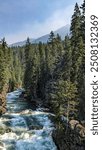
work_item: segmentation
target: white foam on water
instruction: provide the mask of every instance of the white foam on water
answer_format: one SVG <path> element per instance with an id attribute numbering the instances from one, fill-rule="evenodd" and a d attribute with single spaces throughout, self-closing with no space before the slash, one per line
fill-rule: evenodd
<path id="1" fill-rule="evenodd" d="M 38 113 L 37 111 L 36 115 L 37 113 L 36 117 L 38 121 L 42 126 L 43 124 L 43 129 L 37 130 L 33 130 L 32 134 L 31 132 L 26 133 L 28 132 L 23 132 L 18 139 L 18 142 L 17 140 L 15 147 L 16 145 L 16 150 L 57 150 L 56 146 L 55 145 L 51 136 L 53 128 L 53 125 L 51 121 L 49 120 L 48 116 L 49 115 L 42 112 L 43 113 Z M 19 125 L 19 123 L 20 119 L 22 123 L 22 120 L 23 122 L 22 117 L 17 117 L 19 118 L 15 124 L 15 122 L 17 118 L 13 118 L 13 126 L 15 126 Z"/>
<path id="2" fill-rule="evenodd" d="M 4 144 L 5 145 L 3 149 L 2 147 L 2 150 L 8 150 L 9 148 L 9 146 L 14 146 L 16 150 L 57 150 L 57 148 L 52 138 L 52 130 L 54 129 L 53 124 L 49 118 L 50 115 L 54 116 L 53 114 L 46 112 L 44 112 L 44 108 L 39 108 L 35 111 L 28 109 L 18 112 L 15 112 L 15 110 L 16 109 L 12 109 L 18 107 L 18 105 L 16 101 L 20 94 L 21 94 L 22 90 L 17 90 L 15 91 L 10 93 L 9 92 L 7 96 L 8 104 L 7 102 L 8 108 L 11 110 L 10 113 L 8 109 L 8 111 L 4 116 L 0 118 L 0 127 L 1 125 L 6 127 L 5 122 L 9 122 L 10 124 L 10 126 L 11 132 L 7 133 L 5 133 L 2 135 L 0 135 L 0 139 Z M 41 128 L 34 130 L 36 129 L 29 130 L 28 123 L 27 125 L 26 119 L 27 117 L 31 117 L 35 119 L 34 121 L 37 121 L 35 124 L 36 126 L 37 122 L 39 127 L 40 125 L 42 129 L 39 129 Z M 13 108 L 10 109 L 10 103 Z M 11 148 L 11 150 L 15 150 L 14 149 Z M 11 103 L 8 102 L 11 101 Z M 15 144 L 15 145 L 12 144 L 16 143 Z M 34 124 L 32 121 L 33 124 L 32 125 Z M 12 111 L 13 110 L 13 113 Z"/>
<path id="3" fill-rule="evenodd" d="M 17 141 L 15 147 L 16 145 L 16 150 L 57 150 L 57 149 L 53 141 L 51 136 L 47 136 L 47 137 L 42 136 L 43 130 L 41 132 L 41 130 L 37 132 L 34 133 L 36 134 L 30 137 L 28 138 L 30 139 L 23 140 L 19 140 Z"/>
<path id="4" fill-rule="evenodd" d="M 8 150 L 4 147 L 0 146 L 0 150 Z"/>
<path id="5" fill-rule="evenodd" d="M 8 132 L 10 133 L 5 133 L 2 135 L 0 135 L 0 140 L 14 140 L 15 138 L 15 140 L 19 139 L 19 136 L 16 135 L 16 133 Z"/>
<path id="6" fill-rule="evenodd" d="M 8 93 L 6 97 L 8 99 L 6 100 L 11 100 L 16 98 L 20 98 L 19 97 L 23 90 L 17 89 L 19 90 L 17 90 L 13 92 Z"/>

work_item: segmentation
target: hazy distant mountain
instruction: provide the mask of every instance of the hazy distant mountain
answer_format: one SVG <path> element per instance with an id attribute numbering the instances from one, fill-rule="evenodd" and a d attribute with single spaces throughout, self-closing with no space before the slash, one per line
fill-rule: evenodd
<path id="1" fill-rule="evenodd" d="M 24 46 L 26 44 L 26 40 L 22 41 L 19 42 L 15 43 L 14 43 L 8 46 L 12 47 L 15 46 L 13 47 L 18 46 Z M 30 42 L 33 43 L 34 39 L 30 39 Z"/>
<path id="2" fill-rule="evenodd" d="M 64 38 L 68 33 L 69 35 L 69 26 L 67 25 L 55 31 L 54 32 L 55 35 L 57 35 L 57 32 L 61 37 L 63 40 Z M 41 36 L 41 37 L 34 40 L 33 42 L 39 43 L 40 41 L 44 43 L 46 43 L 48 41 L 49 35 L 50 34 L 45 34 L 47 35 Z"/>
<path id="3" fill-rule="evenodd" d="M 69 25 L 65 25 L 67 26 L 64 26 L 55 31 L 54 32 L 55 35 L 58 34 L 61 36 L 62 40 L 63 40 L 66 35 L 69 34 L 69 27 L 70 29 Z M 41 42 L 46 43 L 48 41 L 49 35 L 50 34 L 46 34 L 46 35 L 40 37 L 36 39 L 32 39 L 34 38 L 30 39 L 31 44 L 32 43 L 37 43 Z M 13 46 L 24 46 L 26 44 L 26 40 L 23 41 L 11 44 L 10 47 Z"/>

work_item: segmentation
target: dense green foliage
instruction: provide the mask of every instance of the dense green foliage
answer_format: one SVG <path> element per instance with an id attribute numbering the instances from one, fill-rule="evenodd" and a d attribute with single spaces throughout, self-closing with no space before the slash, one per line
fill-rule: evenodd
<path id="1" fill-rule="evenodd" d="M 53 109 L 57 115 L 57 117 L 63 115 L 67 117 L 67 119 L 72 119 L 72 118 L 76 119 L 81 118 L 79 119 L 84 119 L 84 111 L 85 107 L 84 100 L 85 99 L 84 94 L 84 62 L 85 48 L 84 44 L 85 30 L 84 32 L 85 26 L 85 4 L 84 2 L 80 8 L 77 3 L 76 3 L 73 16 L 72 17 L 70 31 L 70 37 L 66 36 L 64 41 L 61 40 L 61 38 L 58 34 L 54 35 L 53 31 L 51 31 L 47 44 L 44 44 L 40 42 L 38 45 L 33 44 L 35 45 L 28 44 L 28 39 L 25 48 L 25 58 L 26 62 L 24 84 L 26 90 L 28 91 L 29 95 L 33 95 L 33 98 L 38 97 L 42 99 L 43 103 L 45 103 L 53 108 Z"/>
<path id="2" fill-rule="evenodd" d="M 62 115 L 70 119 L 79 119 L 83 120 L 84 118 L 85 103 L 84 82 L 85 58 L 85 1 L 80 8 L 76 2 L 73 16 L 72 14 L 70 32 L 70 36 L 66 35 L 65 39 L 62 41 L 60 35 L 54 35 L 54 33 L 52 30 L 47 43 L 31 44 L 29 38 L 27 38 L 26 46 L 20 47 L 16 47 L 8 48 L 4 39 L 0 45 L 0 90 L 4 84 L 8 83 L 10 90 L 19 87 L 24 87 L 30 100 L 36 99 L 37 98 L 41 98 L 43 103 L 51 107 L 56 114 L 58 119 Z"/>
<path id="3" fill-rule="evenodd" d="M 0 91 L 2 91 L 4 85 L 7 84 L 8 80 L 8 72 L 9 62 L 8 64 L 9 60 L 9 48 L 8 50 L 7 45 L 4 38 L 0 43 L 1 43 L 0 46 L 0 82 L 1 80 L 0 85 Z"/>

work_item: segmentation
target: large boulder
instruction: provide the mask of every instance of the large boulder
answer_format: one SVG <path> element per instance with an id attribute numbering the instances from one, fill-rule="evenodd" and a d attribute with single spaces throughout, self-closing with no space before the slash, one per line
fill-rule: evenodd
<path id="1" fill-rule="evenodd" d="M 69 123 L 70 128 L 73 130 L 74 130 L 75 126 L 80 123 L 78 122 L 80 121 L 74 120 L 70 120 Z"/>
<path id="2" fill-rule="evenodd" d="M 77 124 L 75 127 L 75 131 L 83 138 L 85 138 L 85 126 L 84 128 L 81 124 Z"/>
<path id="3" fill-rule="evenodd" d="M 6 133 L 12 132 L 11 128 L 4 127 L 0 127 L 0 133 L 2 136 L 5 132 Z"/>

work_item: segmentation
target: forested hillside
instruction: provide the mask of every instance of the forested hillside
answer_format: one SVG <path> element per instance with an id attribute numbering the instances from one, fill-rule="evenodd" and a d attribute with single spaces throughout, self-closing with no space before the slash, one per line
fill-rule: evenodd
<path id="1" fill-rule="evenodd" d="M 28 37 L 27 39 L 26 46 L 20 47 L 15 47 L 9 48 L 6 43 L 4 38 L 1 42 L 0 45 L 0 88 L 1 92 L 5 86 L 8 86 L 9 90 L 13 90 L 15 88 L 20 87 L 24 87 L 30 99 L 41 98 L 43 103 L 47 103 L 51 105 L 59 116 L 61 113 L 69 118 L 77 118 L 84 119 L 84 111 L 85 107 L 84 102 L 84 68 L 85 40 L 84 42 L 85 37 L 84 33 L 85 23 L 84 18 L 85 8 L 84 3 L 80 8 L 76 2 L 73 16 L 71 20 L 70 35 L 66 36 L 62 42 L 60 35 L 55 36 L 53 31 L 51 31 L 49 38 L 47 43 L 31 44 Z"/>
<path id="2" fill-rule="evenodd" d="M 76 120 L 83 121 L 85 118 L 85 82 L 84 84 L 85 76 L 85 2 L 80 6 L 76 3 L 73 14 L 71 19 L 70 34 L 66 36 L 63 41 L 59 35 L 55 36 L 53 31 L 51 31 L 49 38 L 47 43 L 31 44 L 29 38 L 27 38 L 26 45 L 22 47 L 15 47 L 9 48 L 6 43 L 5 39 L 1 40 L 0 45 L 0 101 L 1 105 L 0 114 L 4 113 L 6 110 L 6 101 L 5 97 L 7 92 L 15 89 L 22 86 L 25 90 L 25 96 L 28 101 L 37 101 L 37 99 L 40 99 L 42 104 L 46 107 L 50 108 L 52 112 L 56 113 L 56 120 L 59 124 L 61 117 L 66 117 L 67 122 L 71 120 Z"/>
<path id="3" fill-rule="evenodd" d="M 24 53 L 25 54 L 21 54 L 25 57 L 24 70 L 24 80 L 23 84 L 29 96 L 29 99 L 34 99 L 38 97 L 42 99 L 43 103 L 46 103 L 53 108 L 53 110 L 57 111 L 58 116 L 63 115 L 68 117 L 66 118 L 70 118 L 77 119 L 77 118 L 84 119 L 84 111 L 85 107 L 84 102 L 84 55 L 85 51 L 84 42 L 84 17 L 84 5 L 82 5 L 81 10 L 78 5 L 77 3 L 75 6 L 74 13 L 72 17 L 70 31 L 70 35 L 65 37 L 66 38 L 62 41 L 60 36 L 57 33 L 57 36 L 54 35 L 53 31 L 51 31 L 49 39 L 46 45 L 42 43 L 31 45 L 28 37 L 25 48 L 21 48 Z M 19 49 L 18 47 L 17 52 Z"/>

